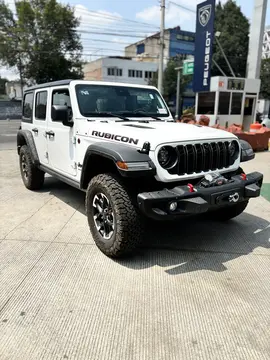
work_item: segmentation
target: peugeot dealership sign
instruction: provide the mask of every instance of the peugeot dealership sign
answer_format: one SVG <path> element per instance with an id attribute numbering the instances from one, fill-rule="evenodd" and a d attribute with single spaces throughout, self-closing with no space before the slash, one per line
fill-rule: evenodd
<path id="1" fill-rule="evenodd" d="M 215 0 L 209 0 L 202 3 L 197 6 L 196 36 L 195 41 L 195 50 L 194 73 L 193 88 L 194 92 L 209 91 L 210 89 L 211 70 L 212 58 L 212 52 L 214 36 L 214 28 L 215 6 Z"/>

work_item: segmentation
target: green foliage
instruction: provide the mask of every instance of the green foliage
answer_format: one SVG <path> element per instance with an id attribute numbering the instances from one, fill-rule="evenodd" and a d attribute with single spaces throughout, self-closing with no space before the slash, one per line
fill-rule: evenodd
<path id="1" fill-rule="evenodd" d="M 261 68 L 261 87 L 260 92 L 261 90 L 261 96 L 265 99 L 270 99 L 270 59 L 262 59 Z"/>
<path id="2" fill-rule="evenodd" d="M 215 24 L 215 32 L 217 31 L 221 32 L 219 39 L 221 45 L 237 77 L 245 77 L 249 42 L 249 22 L 242 12 L 240 7 L 233 0 L 229 0 L 223 5 L 219 2 L 216 7 Z M 224 58 L 216 42 L 214 42 L 213 53 L 213 58 L 226 74 L 228 76 L 232 76 Z M 213 65 L 212 70 L 212 76 L 221 75 L 219 70 Z"/>
<path id="3" fill-rule="evenodd" d="M 76 32 L 76 29 L 79 25 L 79 21 L 74 15 L 73 9 L 68 5 L 58 4 L 56 0 L 38 0 L 20 1 L 16 2 L 16 8 L 17 18 L 3 0 L 0 0 L 0 60 L 3 65 L 14 67 L 22 74 L 23 78 L 31 82 L 39 83 L 67 78 L 83 78 L 81 57 L 82 47 L 79 36 Z"/>
<path id="4" fill-rule="evenodd" d="M 183 64 L 182 60 L 172 58 L 168 61 L 166 69 L 164 70 L 163 83 L 163 94 L 164 98 L 168 101 L 172 96 L 175 96 L 177 87 L 177 72 L 176 68 L 183 65 Z M 185 90 L 187 85 L 192 81 L 192 75 L 185 75 L 184 77 L 181 73 L 181 80 L 180 91 L 181 95 L 183 94 Z M 158 73 L 150 83 L 152 85 L 157 86 L 157 81 Z"/>

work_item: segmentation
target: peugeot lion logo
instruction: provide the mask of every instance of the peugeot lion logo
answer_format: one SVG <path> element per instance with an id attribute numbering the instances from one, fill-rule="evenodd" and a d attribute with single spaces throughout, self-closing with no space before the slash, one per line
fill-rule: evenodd
<path id="1" fill-rule="evenodd" d="M 212 5 L 207 5 L 199 9 L 199 21 L 202 26 L 206 26 L 208 23 L 211 16 L 211 13 Z"/>
<path id="2" fill-rule="evenodd" d="M 239 195 L 240 194 L 236 192 L 236 193 L 233 194 L 229 196 L 229 202 L 234 202 L 234 203 L 238 202 L 240 197 Z"/>

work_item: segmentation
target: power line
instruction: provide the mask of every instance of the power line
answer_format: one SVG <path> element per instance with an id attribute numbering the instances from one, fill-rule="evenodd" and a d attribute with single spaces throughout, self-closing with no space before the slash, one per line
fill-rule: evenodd
<path id="1" fill-rule="evenodd" d="M 79 8 L 75 6 L 78 4 L 73 4 L 75 9 L 74 13 L 77 11 L 88 15 L 92 17 L 105 18 L 110 19 L 115 21 L 131 23 L 141 25 L 139 26 L 144 26 L 153 28 L 158 29 L 158 27 L 153 25 L 149 23 L 142 22 L 130 19 L 124 18 L 120 15 L 118 16 L 110 14 L 109 14 L 106 12 L 102 12 L 85 9 Z M 5 4 L 10 5 L 15 5 L 15 3 L 11 1 L 5 1 Z M 77 18 L 79 17 L 77 16 L 76 16 Z"/>
<path id="2" fill-rule="evenodd" d="M 172 4 L 185 10 L 196 14 L 196 10 L 188 8 L 185 6 L 179 4 L 172 1 L 169 1 L 169 4 Z"/>

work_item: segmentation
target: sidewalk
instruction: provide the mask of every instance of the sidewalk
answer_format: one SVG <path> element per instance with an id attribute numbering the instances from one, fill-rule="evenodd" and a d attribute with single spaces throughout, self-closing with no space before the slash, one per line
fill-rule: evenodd
<path id="1" fill-rule="evenodd" d="M 270 349 L 269 333 L 270 313 L 270 202 L 262 197 L 252 200 L 245 213 L 227 224 L 190 220 L 171 225 L 159 225 L 149 230 L 145 245 L 136 257 L 123 261 L 114 261 L 104 256 L 95 246 L 89 232 L 84 210 L 84 194 L 52 178 L 47 178 L 43 191 L 31 192 L 25 189 L 20 178 L 16 150 L 1 150 L 0 155 L 0 354 L 0 360 L 26 359 L 133 360 L 254 359 L 269 359 Z M 254 161 L 242 165 L 246 171 L 258 170 L 265 173 L 265 183 L 270 185 L 270 153 L 259 153 Z"/>

